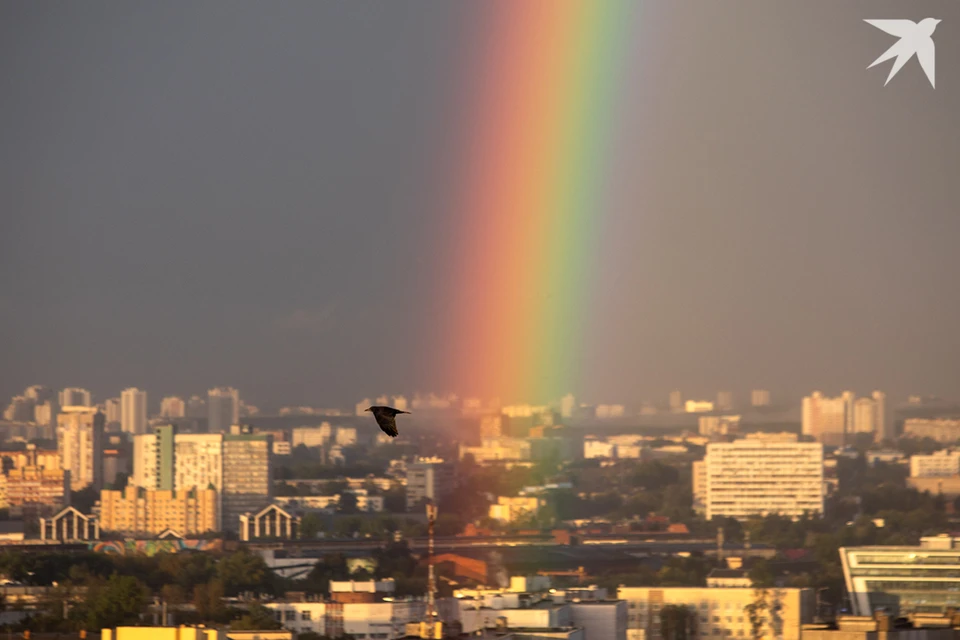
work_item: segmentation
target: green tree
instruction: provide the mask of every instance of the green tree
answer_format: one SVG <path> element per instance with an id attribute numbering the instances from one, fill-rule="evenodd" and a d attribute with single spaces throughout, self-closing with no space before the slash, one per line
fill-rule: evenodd
<path id="1" fill-rule="evenodd" d="M 345 491 L 340 493 L 337 508 L 337 513 L 348 514 L 354 514 L 358 512 L 357 505 L 357 497 L 353 492 Z"/>
<path id="2" fill-rule="evenodd" d="M 747 613 L 751 629 L 751 637 L 755 640 L 761 640 L 764 636 L 763 628 L 766 622 L 766 612 L 768 608 L 767 597 L 767 592 L 764 588 L 754 591 L 754 598 L 752 602 L 744 607 L 745 614 Z"/>
<path id="3" fill-rule="evenodd" d="M 301 538 L 312 539 L 316 538 L 323 528 L 323 523 L 320 517 L 316 514 L 312 512 L 306 513 L 301 520 L 300 535 Z"/>
<path id="4" fill-rule="evenodd" d="M 666 605 L 660 609 L 660 635 L 665 640 L 686 640 L 697 637 L 697 612 L 683 605 Z"/>
<path id="5" fill-rule="evenodd" d="M 77 608 L 77 618 L 82 619 L 84 628 L 91 629 L 111 628 L 137 622 L 147 602 L 149 594 L 144 584 L 134 577 L 114 574 L 106 582 L 90 581 L 87 586 L 87 596 L 85 602 Z"/>
<path id="6" fill-rule="evenodd" d="M 277 630 L 282 628 L 282 624 L 276 620 L 271 610 L 258 603 L 253 603 L 249 607 L 247 612 L 238 619 L 231 622 L 230 629 L 237 631 L 260 630 Z"/>
<path id="7" fill-rule="evenodd" d="M 272 592 L 273 586 L 270 570 L 261 556 L 244 550 L 224 557 L 217 565 L 217 574 L 227 595 L 234 596 L 245 591 Z"/>
<path id="8" fill-rule="evenodd" d="M 214 580 L 208 583 L 197 584 L 194 589 L 193 603 L 201 621 L 206 621 L 218 622 L 223 620 L 227 613 L 227 609 L 223 602 L 224 592 L 224 588 L 222 582 L 218 580 Z"/>

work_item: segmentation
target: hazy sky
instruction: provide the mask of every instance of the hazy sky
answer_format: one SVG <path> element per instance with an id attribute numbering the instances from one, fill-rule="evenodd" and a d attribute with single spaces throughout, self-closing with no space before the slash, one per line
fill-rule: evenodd
<path id="1" fill-rule="evenodd" d="M 432 326 L 445 305 L 438 295 L 448 256 L 451 192 L 461 159 L 455 145 L 468 112 L 474 51 L 484 42 L 483 2 L 142 2 L 36 3 L 7 1 L 0 11 L 0 398 L 31 384 L 89 387 L 100 399 L 133 385 L 150 390 L 152 404 L 166 393 L 190 394 L 226 383 L 257 404 L 344 404 L 379 391 L 445 390 L 449 381 L 427 368 Z M 604 253 L 590 317 L 588 383 L 575 393 L 592 401 L 658 399 L 674 387 L 695 395 L 760 386 L 796 394 L 814 389 L 960 394 L 960 2 L 725 1 L 645 2 L 636 17 L 623 109 L 632 115 L 619 132 L 618 197 L 602 212 Z M 865 68 L 896 39 L 863 22 L 864 18 L 929 18 L 943 19 L 936 32 L 937 88 L 932 89 L 914 59 L 884 88 L 891 63 Z"/>

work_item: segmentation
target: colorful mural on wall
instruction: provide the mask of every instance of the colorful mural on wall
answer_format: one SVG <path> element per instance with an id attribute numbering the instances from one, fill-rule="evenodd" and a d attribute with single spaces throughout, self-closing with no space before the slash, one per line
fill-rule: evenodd
<path id="1" fill-rule="evenodd" d="M 173 539 L 135 540 L 129 539 L 91 542 L 88 546 L 90 550 L 95 552 L 116 555 L 142 555 L 151 556 L 161 553 L 177 553 L 187 551 L 219 552 L 223 551 L 223 539 Z"/>

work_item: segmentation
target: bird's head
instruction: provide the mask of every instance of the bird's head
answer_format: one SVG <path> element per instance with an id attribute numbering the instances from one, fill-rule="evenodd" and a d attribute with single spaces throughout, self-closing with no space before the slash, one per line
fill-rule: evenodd
<path id="1" fill-rule="evenodd" d="M 931 35 L 941 21 L 940 19 L 931 18 L 927 18 L 922 20 L 919 24 L 924 26 L 929 31 Z"/>
<path id="2" fill-rule="evenodd" d="M 372 412 L 373 410 L 373 406 L 371 406 L 364 410 L 366 412 Z"/>

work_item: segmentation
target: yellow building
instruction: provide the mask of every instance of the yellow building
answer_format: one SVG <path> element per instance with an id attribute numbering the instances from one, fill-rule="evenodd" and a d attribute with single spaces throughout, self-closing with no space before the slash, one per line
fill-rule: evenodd
<path id="1" fill-rule="evenodd" d="M 101 640 L 293 640 L 294 634 L 290 631 L 283 630 L 271 631 L 233 631 L 213 628 L 180 626 L 176 627 L 118 627 L 114 629 L 101 629 Z"/>
<path id="2" fill-rule="evenodd" d="M 129 485 L 124 491 L 105 490 L 101 492 L 100 526 L 102 530 L 136 534 L 148 534 L 157 535 L 169 529 L 181 535 L 199 534 L 217 530 L 218 497 L 215 489 L 197 489 L 174 491 L 148 490 Z"/>
<path id="3" fill-rule="evenodd" d="M 514 497 L 499 496 L 497 504 L 490 505 L 489 510 L 489 517 L 504 522 L 513 522 L 528 516 L 535 516 L 538 512 L 542 502 L 541 498 L 524 496 Z"/>
<path id="4" fill-rule="evenodd" d="M 619 587 L 618 598 L 628 602 L 628 638 L 660 639 L 660 613 L 666 605 L 687 607 L 696 630 L 695 636 L 711 638 L 754 638 L 750 612 L 752 608 L 759 611 L 758 621 L 761 626 L 762 637 L 786 640 L 799 640 L 801 636 L 801 625 L 811 623 L 814 617 L 815 601 L 813 589 L 789 588 L 758 590 L 750 588 Z M 751 606 L 764 602 L 765 608 Z"/>

